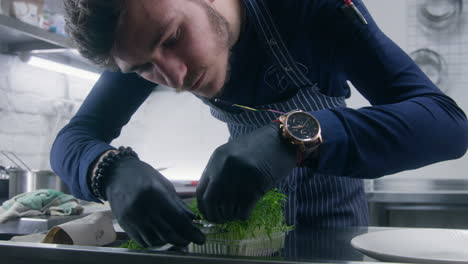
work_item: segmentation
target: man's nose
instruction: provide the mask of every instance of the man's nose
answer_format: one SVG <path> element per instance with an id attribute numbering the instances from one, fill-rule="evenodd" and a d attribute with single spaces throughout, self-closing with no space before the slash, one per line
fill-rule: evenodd
<path id="1" fill-rule="evenodd" d="M 155 56 L 153 59 L 153 63 L 156 67 L 166 83 L 170 87 L 179 89 L 183 87 L 184 82 L 187 72 L 187 68 L 183 60 L 174 55 L 168 54 L 165 56 Z"/>

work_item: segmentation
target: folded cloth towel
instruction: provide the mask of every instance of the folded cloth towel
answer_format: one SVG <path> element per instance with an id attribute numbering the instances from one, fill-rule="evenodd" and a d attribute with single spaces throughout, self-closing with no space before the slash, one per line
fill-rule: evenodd
<path id="1" fill-rule="evenodd" d="M 11 219 L 26 216 L 53 215 L 79 215 L 83 212 L 83 208 L 75 197 L 63 193 L 59 191 L 43 189 L 18 195 L 3 203 L 3 204 L 0 208 L 0 223 L 3 223 Z"/>

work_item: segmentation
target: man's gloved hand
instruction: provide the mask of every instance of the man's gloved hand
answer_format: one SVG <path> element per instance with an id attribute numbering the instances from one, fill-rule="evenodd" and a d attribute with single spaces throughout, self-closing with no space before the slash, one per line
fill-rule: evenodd
<path id="1" fill-rule="evenodd" d="M 289 174 L 296 165 L 297 159 L 296 148 L 282 140 L 278 124 L 273 123 L 233 140 L 217 148 L 211 157 L 200 180 L 197 190 L 197 200 L 199 209 L 208 221 L 219 223 L 240 219 L 247 220 L 257 201 L 278 182 Z"/>
<path id="2" fill-rule="evenodd" d="M 105 191 L 113 212 L 120 225 L 129 235 L 133 239 L 143 247 L 158 246 L 168 243 L 179 246 L 186 246 L 190 241 L 200 244 L 204 243 L 205 237 L 201 231 L 193 225 L 192 220 L 196 217 L 177 195 L 175 190 L 172 184 L 156 170 L 146 163 L 134 157 L 125 157 L 118 161 L 106 182 Z"/>

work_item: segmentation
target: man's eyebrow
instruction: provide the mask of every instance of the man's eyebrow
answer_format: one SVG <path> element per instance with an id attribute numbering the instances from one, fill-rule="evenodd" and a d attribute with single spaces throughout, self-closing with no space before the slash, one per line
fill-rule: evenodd
<path id="1" fill-rule="evenodd" d="M 152 49 L 156 46 L 159 45 L 167 31 L 169 27 L 173 24 L 174 18 L 170 18 L 172 19 L 167 20 L 167 22 L 164 22 L 164 24 L 160 26 L 158 32 L 154 34 L 154 37 L 151 42 L 149 47 Z M 123 73 L 127 73 L 134 72 L 138 70 L 138 68 L 142 67 L 145 64 L 140 64 L 142 65 L 137 65 L 129 66 L 129 68 L 125 69 L 122 70 Z"/>

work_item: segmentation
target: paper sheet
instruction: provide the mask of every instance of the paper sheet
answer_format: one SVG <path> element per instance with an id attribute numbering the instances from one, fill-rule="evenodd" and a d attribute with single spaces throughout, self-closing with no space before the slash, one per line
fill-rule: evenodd
<path id="1" fill-rule="evenodd" d="M 47 233 L 35 234 L 24 236 L 13 237 L 10 241 L 21 242 L 34 242 L 60 244 L 94 246 L 102 246 L 107 245 L 115 241 L 117 237 L 117 235 L 114 229 L 112 221 L 112 215 L 110 211 L 103 212 L 94 213 L 86 217 L 59 225 L 52 228 Z"/>

